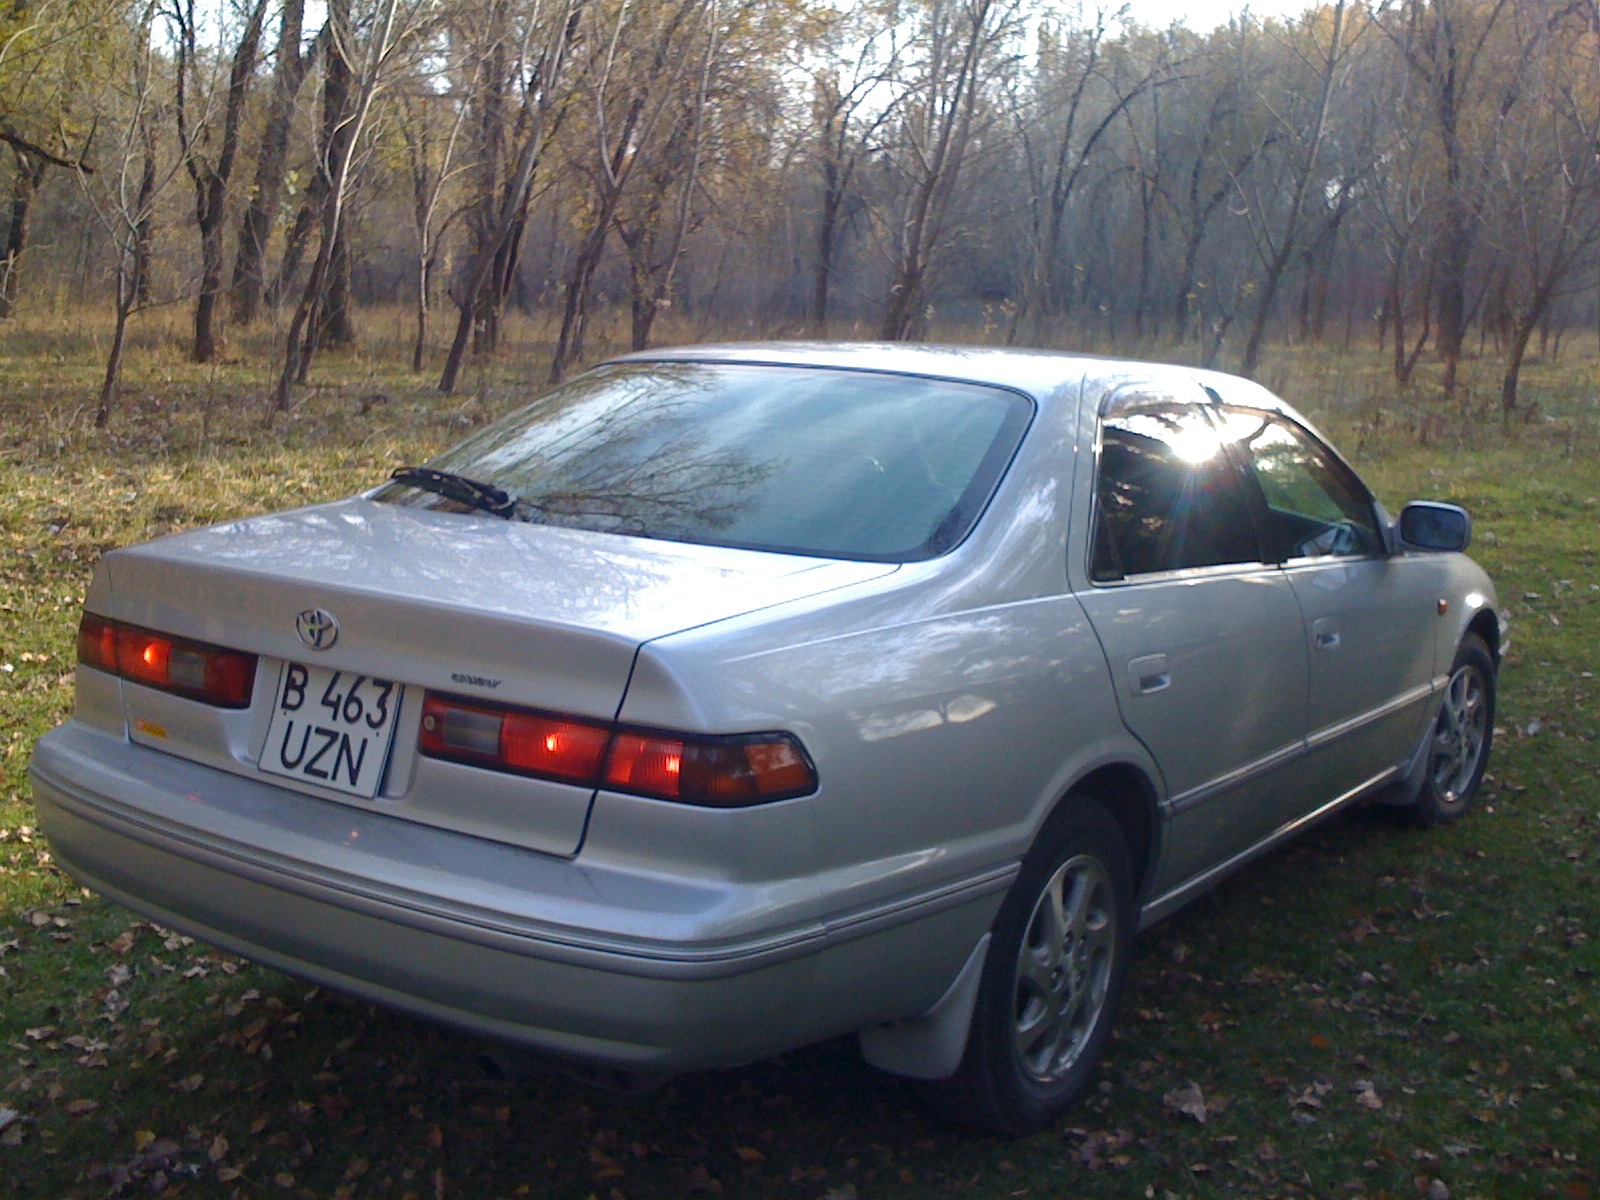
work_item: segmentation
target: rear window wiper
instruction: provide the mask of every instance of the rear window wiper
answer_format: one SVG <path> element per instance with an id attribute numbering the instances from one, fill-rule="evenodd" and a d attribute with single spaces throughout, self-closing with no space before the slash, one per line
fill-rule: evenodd
<path id="1" fill-rule="evenodd" d="M 516 513 L 519 502 L 517 497 L 495 485 L 478 481 L 466 476 L 422 466 L 406 466 L 394 470 L 390 476 L 391 482 L 431 492 L 478 510 L 510 520 Z"/>

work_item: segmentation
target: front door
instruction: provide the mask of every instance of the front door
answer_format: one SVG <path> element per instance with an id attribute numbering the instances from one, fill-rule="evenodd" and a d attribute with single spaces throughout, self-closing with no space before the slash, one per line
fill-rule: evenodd
<path id="1" fill-rule="evenodd" d="M 1288 799 L 1287 819 L 1362 785 L 1405 758 L 1420 739 L 1434 671 L 1433 632 L 1439 599 L 1426 558 L 1387 555 L 1373 499 L 1359 480 L 1315 435 L 1280 414 L 1228 406 L 1222 412 L 1224 435 L 1247 465 L 1247 486 L 1256 489 L 1265 517 L 1263 534 L 1268 555 L 1282 562 L 1303 614 L 1310 672 L 1304 788 Z"/>

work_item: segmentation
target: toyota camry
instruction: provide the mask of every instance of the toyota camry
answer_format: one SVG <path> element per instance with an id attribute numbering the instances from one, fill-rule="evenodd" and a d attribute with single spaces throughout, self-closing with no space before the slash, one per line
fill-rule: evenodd
<path id="1" fill-rule="evenodd" d="M 165 924 L 296 975 L 507 1044 L 640 1080 L 746 1061 L 851 1032 L 871 1064 L 914 1079 L 967 1118 L 1013 1133 L 1045 1125 L 1086 1091 L 1105 1047 L 1136 934 L 1252 859 L 1347 805 L 1376 799 L 1435 825 L 1468 809 L 1488 761 L 1504 628 L 1490 579 L 1464 554 L 1471 522 L 1460 507 L 1419 501 L 1392 516 L 1303 416 L 1256 384 L 1213 372 L 1070 355 L 929 347 L 756 345 L 643 352 L 602 365 L 357 497 L 179 534 L 105 555 L 84 600 L 74 716 L 40 741 L 31 770 L 38 810 L 61 865 L 89 887 Z"/>

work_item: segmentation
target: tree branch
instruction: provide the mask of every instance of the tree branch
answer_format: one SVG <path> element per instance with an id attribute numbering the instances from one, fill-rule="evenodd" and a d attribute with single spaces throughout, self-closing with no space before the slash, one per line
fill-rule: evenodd
<path id="1" fill-rule="evenodd" d="M 82 161 L 63 158 L 26 139 L 7 126 L 0 126 L 0 141 L 10 145 L 16 150 L 39 158 L 49 163 L 63 168 L 81 171 L 86 174 L 94 174 L 94 169 Z"/>

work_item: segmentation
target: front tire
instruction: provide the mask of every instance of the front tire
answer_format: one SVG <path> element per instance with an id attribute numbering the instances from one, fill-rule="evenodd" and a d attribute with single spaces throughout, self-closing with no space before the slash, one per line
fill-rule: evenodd
<path id="1" fill-rule="evenodd" d="M 1483 778 L 1492 745 L 1494 725 L 1496 666 L 1486 644 L 1478 635 L 1468 633 L 1459 646 L 1428 745 L 1426 765 L 1410 810 L 1411 819 L 1425 828 L 1456 821 L 1470 809 Z"/>
<path id="2" fill-rule="evenodd" d="M 1099 803 L 1076 797 L 1051 819 L 1031 850 L 996 920 L 963 1061 L 954 1078 L 927 1086 L 936 1106 L 962 1123 L 1014 1135 L 1028 1134 L 1048 1125 L 1089 1091 L 1109 1038 L 1117 1001 L 1126 979 L 1135 925 L 1135 890 L 1128 852 L 1118 823 Z"/>

